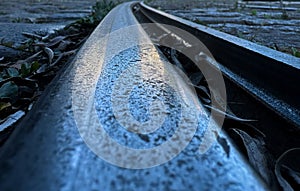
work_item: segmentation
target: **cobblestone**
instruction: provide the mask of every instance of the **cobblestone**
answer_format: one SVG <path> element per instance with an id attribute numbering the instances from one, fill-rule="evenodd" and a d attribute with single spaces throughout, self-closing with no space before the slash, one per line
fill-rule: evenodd
<path id="1" fill-rule="evenodd" d="M 214 0 L 210 1 L 206 0 L 190 0 L 184 1 L 172 0 L 168 1 L 154 0 L 147 2 L 151 5 L 174 15 L 191 20 L 198 23 L 251 41 L 283 52 L 293 54 L 292 49 L 300 51 L 300 2 L 284 1 L 284 10 L 280 5 L 279 1 L 273 2 L 253 2 L 249 1 L 247 2 L 232 0 Z"/>

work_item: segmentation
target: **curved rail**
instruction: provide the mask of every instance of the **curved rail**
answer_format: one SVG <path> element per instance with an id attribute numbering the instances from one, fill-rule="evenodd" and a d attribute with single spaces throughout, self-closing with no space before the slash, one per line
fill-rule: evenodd
<path id="1" fill-rule="evenodd" d="M 106 132 L 118 142 L 129 147 L 156 147 L 158 143 L 163 143 L 169 135 L 164 134 L 158 135 L 154 131 L 153 138 L 144 135 L 148 132 L 133 133 L 138 129 L 133 129 L 119 130 L 115 120 L 116 116 L 111 114 L 111 108 L 115 103 L 116 109 L 124 106 L 119 102 L 114 102 L 110 99 L 111 95 L 121 96 L 128 91 L 123 85 L 134 81 L 136 75 L 130 76 L 132 71 L 122 76 L 126 78 L 117 78 L 123 71 L 140 63 L 140 67 L 135 68 L 136 74 L 156 83 L 153 89 L 145 89 L 151 93 L 163 88 L 162 97 L 150 98 L 148 94 L 144 95 L 137 89 L 131 90 L 137 93 L 129 95 L 131 113 L 144 124 L 143 120 L 147 122 L 144 111 L 147 101 L 160 98 L 166 105 L 175 104 L 175 108 L 165 113 L 175 116 L 163 125 L 170 132 L 174 133 L 173 126 L 179 112 L 176 105 L 176 96 L 170 93 L 174 89 L 178 88 L 178 99 L 183 99 L 190 110 L 203 114 L 199 117 L 205 121 L 208 117 L 200 103 L 191 101 L 194 95 L 188 87 L 184 79 L 177 71 L 173 69 L 153 45 L 149 45 L 150 41 L 146 34 L 141 28 L 137 28 L 128 36 L 124 33 L 118 33 L 119 28 L 124 32 L 124 28 L 138 23 L 131 11 L 132 3 L 125 3 L 117 7 L 109 13 L 92 34 L 74 60 L 56 80 L 52 83 L 38 102 L 26 117 L 18 126 L 1 150 L 0 157 L 0 190 L 187 190 L 209 189 L 218 190 L 266 190 L 264 184 L 239 153 L 224 133 L 220 132 L 220 137 L 205 154 L 199 154 L 198 150 L 202 134 L 201 130 L 197 130 L 189 145 L 171 161 L 149 168 L 137 170 L 135 164 L 143 160 L 150 163 L 160 157 L 153 152 L 153 158 L 129 158 L 130 165 L 119 163 L 127 157 L 126 153 L 111 149 L 110 145 L 103 145 L 100 149 L 111 152 L 111 157 L 102 159 L 96 156 L 86 144 L 92 144 L 89 139 L 82 140 L 81 136 L 90 135 L 90 127 L 95 127 L 95 121 L 104 124 Z M 120 124 L 131 124 L 132 119 L 123 113 L 118 120 Z M 120 84 L 115 91 L 111 84 L 119 80 Z M 191 120 L 195 119 L 193 112 L 186 116 Z M 204 128 L 205 124 L 199 122 L 198 129 Z M 175 84 L 167 86 L 162 79 Z M 127 169 L 112 165 L 107 162 L 121 166 L 134 169 Z M 137 42 L 144 45 L 129 47 Z M 135 140 L 131 140 L 128 134 L 129 130 Z M 119 46 L 128 48 L 120 52 Z M 92 150 L 99 155 L 97 148 Z M 149 82 L 139 81 L 145 85 Z M 158 75 L 163 71 L 166 75 Z"/>
<path id="2" fill-rule="evenodd" d="M 256 44 L 233 36 L 183 19 L 160 11 L 141 3 L 139 6 L 139 12 L 135 13 L 141 22 L 166 24 L 174 26 L 182 29 L 197 37 L 209 50 L 214 57 L 224 77 L 227 94 L 227 102 L 230 109 L 241 117 L 247 119 L 255 119 L 250 125 L 255 127 L 265 134 L 266 138 L 266 143 L 275 158 L 287 150 L 293 148 L 300 146 L 299 138 L 300 134 L 300 103 L 298 98 L 300 97 L 300 90 L 297 85 L 300 80 L 300 59 Z M 161 28 L 158 24 L 155 34 L 162 35 L 166 33 L 166 28 Z M 177 34 L 178 36 L 192 45 L 189 51 L 193 51 L 193 47 L 198 45 L 188 41 L 184 36 Z M 147 31 L 152 34 L 154 31 Z M 230 123 L 228 128 L 232 128 Z"/>
<path id="3" fill-rule="evenodd" d="M 300 102 L 298 98 L 300 97 L 300 90 L 298 87 L 298 83 L 300 80 L 300 59 L 248 41 L 222 32 L 217 31 L 212 29 L 160 11 L 141 3 L 140 6 L 142 13 L 152 22 L 172 25 L 183 29 L 198 37 L 210 51 L 216 60 L 220 63 L 225 75 L 241 87 L 263 102 L 271 108 L 277 113 L 288 120 L 291 123 L 299 127 L 300 125 Z M 254 85 L 249 87 L 247 81 Z"/>

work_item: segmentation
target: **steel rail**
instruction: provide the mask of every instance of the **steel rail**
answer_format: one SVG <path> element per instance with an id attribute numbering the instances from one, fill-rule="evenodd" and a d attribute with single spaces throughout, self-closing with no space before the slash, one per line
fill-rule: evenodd
<path id="1" fill-rule="evenodd" d="M 272 108 L 282 116 L 290 120 L 290 122 L 300 126 L 300 112 L 299 114 L 300 103 L 299 99 L 300 94 L 300 90 L 298 87 L 300 72 L 300 59 L 284 53 L 279 52 L 274 50 L 233 36 L 192 22 L 166 13 L 155 9 L 141 3 L 141 9 L 144 15 L 148 17 L 153 22 L 167 24 L 184 29 L 198 37 L 208 48 L 217 61 L 234 73 L 239 75 L 240 77 L 249 81 L 261 91 L 265 93 L 265 97 L 269 96 L 271 98 L 264 98 L 260 95 L 257 95 L 257 98 L 264 102 Z M 241 82 L 237 82 L 246 89 L 249 89 Z M 253 94 L 260 93 L 252 91 Z M 276 103 L 282 103 L 282 105 Z"/>
<path id="2" fill-rule="evenodd" d="M 148 6 L 144 3 L 140 3 L 136 14 L 140 21 L 146 23 L 157 23 L 171 25 L 186 31 L 195 36 L 209 49 L 224 76 L 226 87 L 228 105 L 233 112 L 246 119 L 252 119 L 257 120 L 251 123 L 266 135 L 266 140 L 269 148 L 275 158 L 288 149 L 300 146 L 299 138 L 300 134 L 300 90 L 298 86 L 300 79 L 300 59 L 236 37 L 192 22 L 166 13 Z M 158 36 L 166 33 L 165 25 L 163 28 L 158 24 L 155 32 Z M 188 41 L 180 34 L 170 31 L 192 45 L 190 49 L 192 51 L 198 45 Z M 151 30 L 147 33 L 152 34 Z M 186 62 L 183 58 L 182 63 Z M 238 102 L 242 104 L 234 104 Z"/>
<path id="3" fill-rule="evenodd" d="M 209 119 L 201 104 L 192 103 L 189 96 L 193 96 L 180 74 L 169 66 L 167 61 L 153 45 L 149 44 L 150 40 L 142 29 L 138 28 L 129 35 L 117 33 L 120 28 L 124 33 L 124 28 L 139 24 L 131 10 L 133 3 L 126 3 L 120 5 L 111 11 L 94 31 L 71 64 L 54 80 L 37 103 L 29 113 L 20 123 L 9 139 L 1 149 L 0 154 L 0 190 L 187 190 L 235 190 L 267 190 L 264 183 L 239 153 L 226 134 L 222 132 L 206 153 L 200 155 L 198 148 L 201 141 L 201 128 L 205 128 L 205 124 L 199 123 L 199 127 L 189 146 L 180 153 L 172 160 L 163 164 L 144 169 L 128 169 L 119 167 L 108 163 L 117 163 L 124 158 L 118 150 L 109 150 L 111 158 L 105 158 L 108 162 L 96 156 L 85 143 L 79 133 L 90 133 L 89 126 L 94 127 L 96 118 L 107 127 L 106 131 L 121 144 L 132 146 L 155 146 L 155 140 L 142 134 L 135 135 L 135 141 L 128 138 L 123 131 L 115 133 L 118 129 L 114 128 L 116 116 L 109 113 L 109 107 L 114 104 L 109 98 L 114 93 L 111 86 L 118 80 L 117 74 L 139 63 L 151 63 L 143 70 L 138 70 L 137 74 L 148 77 L 152 70 L 159 65 L 161 70 L 156 71 L 164 71 L 178 82 L 179 97 L 187 97 L 186 104 L 191 106 L 191 111 L 202 112 L 202 120 Z M 138 101 L 132 103 L 133 106 L 143 105 L 146 99 L 136 98 Z M 165 87 L 166 95 L 160 96 L 165 98 L 167 105 L 174 102 L 167 99 L 169 89 Z M 123 46 L 128 48 L 116 55 L 112 53 Z M 119 83 L 135 82 L 128 76 Z M 154 137 L 163 140 L 169 138 L 164 133 L 160 138 L 154 133 Z M 138 159 L 132 159 L 131 165 L 136 168 L 135 163 L 141 163 Z M 137 46 L 131 47 L 129 46 L 138 42 L 149 46 Z M 144 114 L 138 115 L 138 107 L 131 112 L 142 118 Z M 174 128 L 170 119 L 170 124 L 166 123 L 166 128 Z M 155 158 L 143 159 L 152 163 Z M 163 85 L 165 81 L 158 81 L 156 85 Z M 172 110 L 176 120 L 178 111 Z M 123 122 L 127 123 L 131 119 L 125 118 Z M 120 85 L 121 89 L 126 87 Z M 90 140 L 85 140 L 88 144 Z"/>

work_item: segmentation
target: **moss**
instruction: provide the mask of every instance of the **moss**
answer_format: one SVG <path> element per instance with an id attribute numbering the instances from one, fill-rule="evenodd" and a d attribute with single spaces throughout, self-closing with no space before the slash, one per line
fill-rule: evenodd
<path id="1" fill-rule="evenodd" d="M 251 10 L 251 14 L 252 16 L 256 16 L 257 14 L 257 10 Z"/>

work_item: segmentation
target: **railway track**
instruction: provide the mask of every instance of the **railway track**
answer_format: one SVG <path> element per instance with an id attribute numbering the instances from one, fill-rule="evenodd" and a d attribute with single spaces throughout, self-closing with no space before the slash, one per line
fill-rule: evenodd
<path id="1" fill-rule="evenodd" d="M 288 131 L 295 132 L 299 131 L 300 119 L 299 111 L 300 103 L 297 98 L 300 94 L 299 88 L 297 88 L 297 81 L 299 81 L 300 63 L 300 59 L 247 41 L 185 20 L 159 11 L 143 4 L 140 8 L 140 19 L 144 22 L 164 23 L 181 28 L 198 37 L 209 50 L 219 64 L 225 80 L 229 107 L 243 118 L 257 120 L 257 124 L 253 123 L 261 130 L 266 132 L 271 126 L 274 133 L 271 137 L 278 135 L 283 135 L 279 132 Z M 276 143 L 281 142 L 280 138 L 272 143 Z M 161 34 L 156 35 L 159 36 L 165 34 L 162 28 Z M 240 102 L 245 104 L 240 104 L 234 105 L 234 102 Z M 183 60 L 182 63 L 187 62 Z"/>
<path id="2" fill-rule="evenodd" d="M 142 3 L 125 3 L 111 11 L 95 30 L 71 64 L 54 81 L 31 111 L 19 125 L 0 151 L 0 190 L 127 190 L 219 190 L 279 190 L 283 186 L 274 170 L 282 153 L 290 149 L 299 147 L 300 105 L 299 99 L 300 91 L 297 87 L 300 71 L 299 59 L 269 49 L 173 16 L 151 8 Z M 289 167 L 295 170 L 300 166 L 294 165 Z M 222 91 L 222 87 L 226 88 L 226 94 Z M 250 163 L 260 159 L 260 163 Z M 225 112 L 226 106 L 230 111 Z"/>

